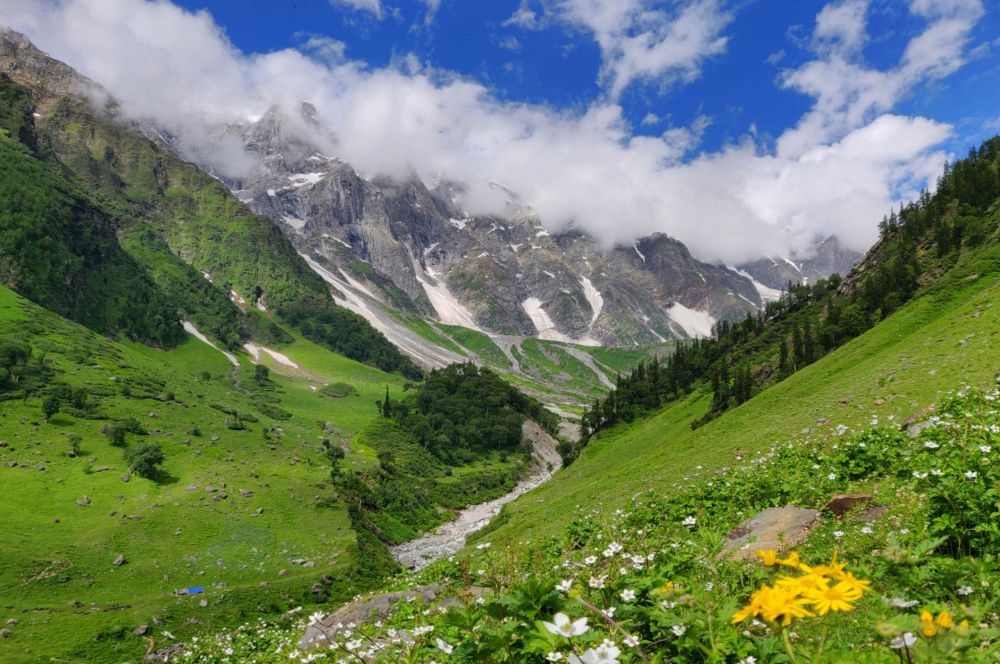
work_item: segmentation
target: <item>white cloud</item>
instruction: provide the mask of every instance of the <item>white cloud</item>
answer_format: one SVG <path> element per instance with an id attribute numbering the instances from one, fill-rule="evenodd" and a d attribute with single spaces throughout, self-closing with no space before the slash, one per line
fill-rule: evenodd
<path id="1" fill-rule="evenodd" d="M 303 51 L 323 62 L 334 64 L 344 62 L 347 48 L 344 42 L 322 35 L 312 34 L 295 35 L 303 40 L 298 48 Z"/>
<path id="2" fill-rule="evenodd" d="M 328 0 L 332 6 L 340 6 L 349 8 L 356 11 L 369 12 L 381 21 L 385 14 L 380 0 Z"/>
<path id="3" fill-rule="evenodd" d="M 890 110 L 908 93 L 923 82 L 942 78 L 952 73 L 966 61 L 965 51 L 972 30 L 982 14 L 980 0 L 914 0 L 910 11 L 928 21 L 925 30 L 909 41 L 899 64 L 884 70 L 870 68 L 859 58 L 859 51 L 864 42 L 865 1 L 848 1 L 826 6 L 818 16 L 812 43 L 818 57 L 796 69 L 784 73 L 782 81 L 784 86 L 815 98 L 815 104 L 794 129 L 785 132 L 777 142 L 780 155 L 795 156 L 815 145 L 830 141 Z"/>
<path id="4" fill-rule="evenodd" d="M 332 139 L 320 137 L 325 153 L 338 155 L 367 176 L 383 173 L 404 178 L 415 172 L 430 184 L 444 178 L 465 184 L 463 204 L 471 213 L 504 213 L 507 197 L 488 184 L 494 180 L 512 189 L 554 230 L 570 221 L 612 244 L 660 230 L 681 239 L 701 258 L 733 263 L 773 253 L 807 252 L 817 235 L 837 234 L 850 246 L 863 250 L 875 237 L 877 222 L 892 203 L 910 196 L 937 173 L 947 156 L 936 149 L 952 130 L 928 119 L 890 114 L 893 105 L 909 87 L 961 65 L 963 49 L 941 43 L 935 35 L 951 22 L 975 23 L 976 8 L 967 2 L 946 14 L 914 2 L 914 11 L 927 20 L 927 28 L 911 42 L 899 64 L 886 70 L 870 69 L 857 56 L 848 62 L 838 48 L 817 47 L 817 58 L 784 76 L 779 83 L 814 98 L 813 108 L 780 136 L 773 152 L 749 135 L 720 151 L 690 156 L 709 120 L 700 118 L 687 127 L 671 127 L 659 136 L 634 135 L 619 105 L 607 98 L 582 111 L 503 101 L 478 82 L 428 67 L 411 54 L 380 70 L 350 60 L 310 57 L 296 49 L 251 56 L 236 50 L 206 12 L 190 13 L 164 1 L 126 0 L 6 0 L 0 8 L 0 22 L 26 32 L 41 47 L 109 87 L 131 116 L 151 119 L 179 134 L 190 152 L 221 169 L 245 169 L 247 157 L 233 144 L 219 143 L 211 125 L 255 117 L 274 104 L 295 108 L 302 99 L 313 103 Z M 963 44 L 968 32 L 949 27 Z"/>
<path id="5" fill-rule="evenodd" d="M 521 50 L 522 46 L 519 40 L 514 36 L 508 36 L 499 42 L 500 47 L 511 51 L 516 51 Z"/>
<path id="6" fill-rule="evenodd" d="M 632 83 L 638 81 L 656 82 L 665 88 L 678 81 L 689 81 L 697 78 L 706 59 L 724 52 L 727 40 L 721 33 L 733 19 L 732 14 L 724 9 L 721 0 L 686 0 L 677 4 L 669 10 L 650 0 L 546 0 L 544 18 L 549 22 L 558 22 L 591 33 L 601 50 L 603 63 L 600 79 L 612 98 L 616 98 Z M 546 24 L 530 6 L 527 0 L 523 0 L 520 7 L 504 25 L 515 25 L 529 29 L 538 29 Z"/>
<path id="7" fill-rule="evenodd" d="M 425 26 L 430 26 L 434 21 L 441 4 L 441 0 L 424 0 L 426 7 L 426 13 L 424 19 Z"/>
<path id="8" fill-rule="evenodd" d="M 506 27 L 515 26 L 530 30 L 541 28 L 538 14 L 529 6 L 529 0 L 522 0 L 521 4 L 514 14 L 502 24 Z"/>
<path id="9" fill-rule="evenodd" d="M 814 34 L 814 40 L 817 50 L 833 52 L 843 57 L 850 57 L 859 54 L 867 39 L 866 24 L 866 16 L 869 4 L 868 0 L 844 0 L 838 3 L 832 3 L 824 7 L 817 16 Z"/>

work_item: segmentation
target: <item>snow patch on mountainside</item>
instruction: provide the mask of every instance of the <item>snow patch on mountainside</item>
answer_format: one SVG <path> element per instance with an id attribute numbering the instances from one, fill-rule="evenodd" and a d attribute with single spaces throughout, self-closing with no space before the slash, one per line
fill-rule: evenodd
<path id="1" fill-rule="evenodd" d="M 684 331 L 689 337 L 699 337 L 706 338 L 711 336 L 713 327 L 716 321 L 710 314 L 689 308 L 676 301 L 668 310 L 669 315 Z"/>
<path id="2" fill-rule="evenodd" d="M 601 294 L 593 285 L 589 278 L 585 277 L 581 277 L 581 283 L 585 297 L 592 310 L 592 315 L 590 325 L 593 326 L 602 312 L 604 300 Z"/>
<path id="3" fill-rule="evenodd" d="M 542 339 L 572 343 L 572 339 L 557 330 L 555 324 L 544 309 L 541 300 L 535 297 L 529 297 L 521 303 L 522 308 L 529 317 L 538 333 L 538 337 Z"/>
<path id="4" fill-rule="evenodd" d="M 482 331 L 471 312 L 452 294 L 441 277 L 428 267 L 426 273 L 433 283 L 422 276 L 420 266 L 414 263 L 414 275 L 423 288 L 442 323 L 470 328 L 478 331 Z"/>
<path id="5" fill-rule="evenodd" d="M 281 365 L 296 369 L 300 369 L 299 365 L 284 354 L 256 344 L 252 342 L 246 342 L 243 346 L 251 356 L 258 364 L 262 353 L 270 356 Z"/>
<path id="6" fill-rule="evenodd" d="M 752 275 L 744 270 L 727 265 L 727 268 L 750 280 L 760 296 L 765 303 L 779 300 L 783 291 L 769 287 L 756 280 Z"/>
<path id="7" fill-rule="evenodd" d="M 221 353 L 236 367 L 241 366 L 235 355 L 218 347 L 202 333 L 189 321 L 181 321 L 183 329 L 203 343 L 211 347 Z"/>
<path id="8" fill-rule="evenodd" d="M 370 301 L 353 287 L 351 283 L 328 270 L 307 255 L 301 254 L 309 266 L 325 281 L 342 293 L 343 297 L 333 297 L 336 303 L 362 316 L 376 329 L 384 335 L 403 352 L 421 364 L 431 368 L 442 368 L 452 363 L 468 361 L 464 356 L 433 344 L 402 324 L 385 311 L 375 302 Z"/>
<path id="9" fill-rule="evenodd" d="M 289 176 L 289 179 L 295 187 L 302 187 L 308 185 L 312 185 L 316 184 L 324 177 L 325 173 L 302 173 L 300 174 L 294 174 Z"/>

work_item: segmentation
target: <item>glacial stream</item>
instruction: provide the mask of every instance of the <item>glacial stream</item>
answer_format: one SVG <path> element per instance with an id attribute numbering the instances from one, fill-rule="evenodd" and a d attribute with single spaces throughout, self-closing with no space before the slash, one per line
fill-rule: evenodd
<path id="1" fill-rule="evenodd" d="M 468 535 L 484 527 L 500 510 L 506 504 L 547 481 L 561 465 L 561 459 L 556 448 L 556 441 L 533 422 L 526 419 L 524 426 L 524 436 L 531 441 L 534 448 L 533 466 L 526 476 L 508 493 L 492 501 L 470 506 L 460 511 L 456 519 L 441 525 L 437 529 L 414 540 L 392 547 L 392 555 L 402 566 L 415 570 L 421 569 L 438 559 L 455 554 L 462 548 Z"/>

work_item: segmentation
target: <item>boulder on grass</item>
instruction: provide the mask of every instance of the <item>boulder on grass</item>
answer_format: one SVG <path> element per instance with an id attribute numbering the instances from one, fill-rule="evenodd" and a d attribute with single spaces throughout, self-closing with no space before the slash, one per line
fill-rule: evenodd
<path id="1" fill-rule="evenodd" d="M 779 551 L 790 550 L 805 540 L 809 532 L 820 518 L 820 511 L 788 505 L 783 507 L 768 508 L 743 522 L 727 535 L 724 548 L 719 557 L 727 557 L 738 560 L 750 560 L 756 558 L 755 551 L 759 549 L 775 549 Z"/>

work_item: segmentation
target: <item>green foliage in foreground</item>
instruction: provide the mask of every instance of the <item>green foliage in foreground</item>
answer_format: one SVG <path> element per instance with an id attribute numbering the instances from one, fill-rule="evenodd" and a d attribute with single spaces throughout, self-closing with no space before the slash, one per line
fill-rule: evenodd
<path id="1" fill-rule="evenodd" d="M 615 512 L 583 509 L 562 532 L 532 542 L 531 547 L 481 545 L 470 553 L 436 565 L 407 583 L 443 582 L 460 604 L 440 614 L 417 603 L 401 602 L 388 620 L 340 633 L 309 656 L 314 660 L 509 662 L 581 661 L 656 662 L 901 662 L 994 662 L 1000 653 L 1000 632 L 997 628 L 1000 532 L 985 513 L 968 519 L 965 503 L 994 510 L 1000 478 L 1000 389 L 963 390 L 950 397 L 911 434 L 894 425 L 870 428 L 855 434 L 809 436 L 765 450 L 720 473 L 691 472 L 667 487 L 638 495 Z M 743 621 L 736 613 L 758 587 L 774 582 L 775 572 L 757 562 L 732 561 L 719 555 L 728 531 L 761 508 L 790 503 L 819 509 L 835 493 L 871 493 L 885 513 L 861 517 L 868 505 L 839 518 L 827 511 L 798 553 L 806 564 L 840 561 L 858 578 L 872 583 L 870 591 L 825 616 L 804 616 L 783 622 Z M 305 627 L 301 621 L 250 625 L 185 647 L 190 661 L 215 664 L 230 656 L 264 663 L 288 661 L 288 648 Z M 566 637 L 545 626 L 560 614 L 581 622 Z"/>

